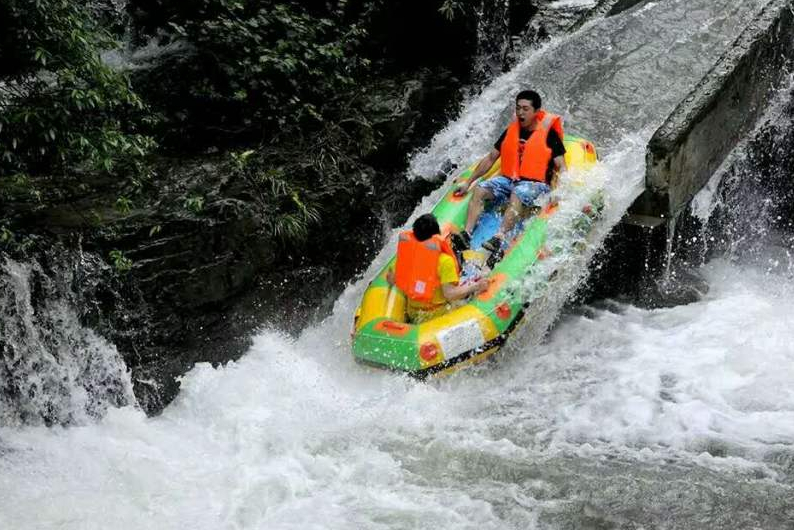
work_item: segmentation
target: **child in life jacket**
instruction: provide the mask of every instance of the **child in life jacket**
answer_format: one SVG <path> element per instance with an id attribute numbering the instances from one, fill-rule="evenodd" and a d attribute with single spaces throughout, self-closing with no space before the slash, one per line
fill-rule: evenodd
<path id="1" fill-rule="evenodd" d="M 399 237 L 395 269 L 387 273 L 388 281 L 399 288 L 407 297 L 407 312 L 410 322 L 419 323 L 437 317 L 451 309 L 453 302 L 486 290 L 489 284 L 487 279 L 481 278 L 462 285 L 460 281 L 461 267 L 449 241 L 441 237 L 438 222 L 433 214 L 425 214 L 416 219 L 411 230 L 402 232 Z"/>

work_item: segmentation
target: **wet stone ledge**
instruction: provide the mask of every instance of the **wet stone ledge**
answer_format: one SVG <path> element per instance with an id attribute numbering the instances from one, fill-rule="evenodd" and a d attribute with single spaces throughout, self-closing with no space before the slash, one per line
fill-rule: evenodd
<path id="1" fill-rule="evenodd" d="M 554 0 L 542 0 L 537 2 L 537 10 L 527 27 L 523 40 L 527 43 L 531 44 L 546 40 L 551 37 L 560 36 L 575 31 L 589 21 L 597 18 L 617 15 L 640 4 L 648 3 L 648 0 L 597 0 L 588 4 L 574 4 L 561 6 Z"/>
<path id="2" fill-rule="evenodd" d="M 648 145 L 646 159 L 646 190 L 630 209 L 631 214 L 672 218 L 682 211 L 697 192 L 701 189 L 734 147 L 751 130 L 763 111 L 771 93 L 779 86 L 785 72 L 785 65 L 794 58 L 794 17 L 791 0 L 770 0 L 761 13 L 748 26 L 729 50 L 678 106 L 652 137 Z"/>

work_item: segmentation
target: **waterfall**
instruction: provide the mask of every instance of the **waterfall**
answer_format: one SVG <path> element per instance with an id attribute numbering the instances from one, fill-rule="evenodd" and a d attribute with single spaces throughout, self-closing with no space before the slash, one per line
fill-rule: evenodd
<path id="1" fill-rule="evenodd" d="M 81 276 L 74 268 L 64 267 L 50 277 L 36 261 L 21 263 L 7 258 L 0 265 L 0 408 L 0 425 L 39 424 L 81 424 L 101 418 L 109 407 L 117 407 L 135 403 L 130 378 L 120 354 L 115 347 L 80 322 L 80 297 L 74 293 L 81 288 Z M 83 262 L 77 266 L 89 266 Z"/>

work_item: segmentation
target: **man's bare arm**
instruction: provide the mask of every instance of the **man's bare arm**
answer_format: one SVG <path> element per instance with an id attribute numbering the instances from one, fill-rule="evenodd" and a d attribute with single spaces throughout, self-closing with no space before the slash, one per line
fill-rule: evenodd
<path id="1" fill-rule="evenodd" d="M 481 278 L 475 282 L 464 285 L 457 285 L 453 283 L 448 283 L 442 284 L 442 293 L 447 301 L 452 301 L 467 297 L 468 296 L 475 293 L 480 293 L 486 290 L 490 284 L 489 280 L 485 278 Z"/>
<path id="2" fill-rule="evenodd" d="M 566 164 L 564 155 L 561 155 L 554 158 L 554 164 L 556 169 L 561 172 L 566 171 L 567 171 L 567 164 Z"/>
<path id="3" fill-rule="evenodd" d="M 556 188 L 558 184 L 559 174 L 564 171 L 567 171 L 567 165 L 565 161 L 564 155 L 560 155 L 553 159 L 555 170 L 551 180 L 551 187 L 552 189 Z"/>
<path id="4" fill-rule="evenodd" d="M 468 192 L 476 181 L 486 173 L 493 165 L 500 156 L 500 151 L 493 149 L 478 163 L 468 180 L 460 183 L 455 191 L 459 193 L 464 193 Z"/>

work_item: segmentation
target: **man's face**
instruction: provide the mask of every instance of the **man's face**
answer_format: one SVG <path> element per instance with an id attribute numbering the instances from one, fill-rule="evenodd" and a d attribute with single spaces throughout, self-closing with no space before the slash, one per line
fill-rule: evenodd
<path id="1" fill-rule="evenodd" d="M 521 126 L 525 127 L 529 126 L 537 110 L 532 106 L 532 103 L 528 100 L 523 99 L 519 99 L 516 103 L 516 112 L 517 118 Z"/>

